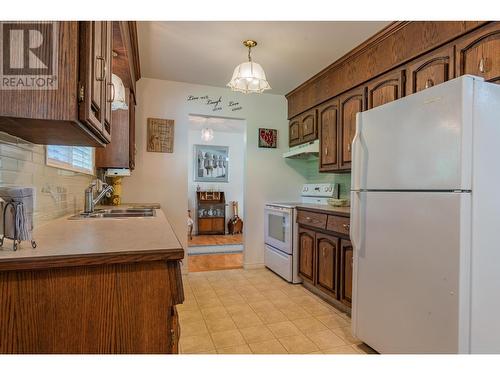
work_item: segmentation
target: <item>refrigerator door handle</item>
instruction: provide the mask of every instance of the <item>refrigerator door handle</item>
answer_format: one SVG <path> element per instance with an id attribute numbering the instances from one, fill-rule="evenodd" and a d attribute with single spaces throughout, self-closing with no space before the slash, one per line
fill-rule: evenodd
<path id="1" fill-rule="evenodd" d="M 362 113 L 357 112 L 356 117 L 356 130 L 355 135 L 353 139 L 352 146 L 352 168 L 351 185 L 351 189 L 357 191 L 362 189 L 366 184 L 361 181 L 361 177 L 366 175 L 366 173 L 362 173 L 362 171 L 366 170 L 367 165 L 367 161 L 364 160 L 366 153 L 366 147 L 363 143 L 362 130 Z"/>
<path id="2" fill-rule="evenodd" d="M 363 200 L 362 193 L 358 191 L 351 191 L 351 211 L 350 234 L 350 238 L 354 248 L 358 257 L 364 257 L 362 231 L 363 233 L 363 216 L 362 212 L 363 208 Z"/>

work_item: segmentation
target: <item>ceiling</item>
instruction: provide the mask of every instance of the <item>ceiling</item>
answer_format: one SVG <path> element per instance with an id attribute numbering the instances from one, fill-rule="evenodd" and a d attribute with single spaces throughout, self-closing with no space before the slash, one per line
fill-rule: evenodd
<path id="1" fill-rule="evenodd" d="M 259 22 L 244 21 L 240 22 L 190 21 L 172 21 L 158 22 L 139 22 L 138 31 L 141 71 L 143 77 L 185 82 L 220 87 L 225 87 L 235 67 L 247 59 L 247 49 L 241 44 L 244 39 L 254 39 L 259 43 L 252 51 L 252 59 L 262 65 L 272 89 L 266 92 L 284 95 L 299 85 L 390 23 L 379 21 L 346 21 L 312 22 L 307 21 Z"/>

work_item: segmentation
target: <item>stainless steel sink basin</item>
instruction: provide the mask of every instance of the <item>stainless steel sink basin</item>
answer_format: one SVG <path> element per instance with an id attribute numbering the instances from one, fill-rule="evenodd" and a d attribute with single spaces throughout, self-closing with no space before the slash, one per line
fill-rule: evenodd
<path id="1" fill-rule="evenodd" d="M 131 218 L 152 217 L 156 216 L 156 210 L 151 208 L 125 208 L 121 209 L 98 209 L 91 213 L 86 213 L 82 212 L 78 214 L 72 216 L 67 219 L 71 220 L 103 218 Z"/>

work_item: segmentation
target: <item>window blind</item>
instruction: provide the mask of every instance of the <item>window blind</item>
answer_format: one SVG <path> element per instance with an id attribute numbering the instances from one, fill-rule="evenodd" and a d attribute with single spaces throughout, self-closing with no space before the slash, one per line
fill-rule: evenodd
<path id="1" fill-rule="evenodd" d="M 92 147 L 76 146 L 61 146 L 49 145 L 47 148 L 47 165 L 53 166 L 80 172 L 92 174 L 94 173 L 94 158 L 93 154 L 94 150 Z"/>

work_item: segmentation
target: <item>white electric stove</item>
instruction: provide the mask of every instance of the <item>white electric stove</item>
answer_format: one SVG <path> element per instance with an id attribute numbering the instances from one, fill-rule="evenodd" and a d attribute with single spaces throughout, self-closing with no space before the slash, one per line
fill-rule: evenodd
<path id="1" fill-rule="evenodd" d="M 338 184 L 306 184 L 302 186 L 301 195 L 301 202 L 279 202 L 266 204 L 265 209 L 265 265 L 270 269 L 288 281 L 294 283 L 301 283 L 302 281 L 298 275 L 298 229 L 296 219 L 296 207 L 302 203 L 322 204 L 327 205 L 328 198 L 338 198 L 339 194 L 339 188 Z"/>

